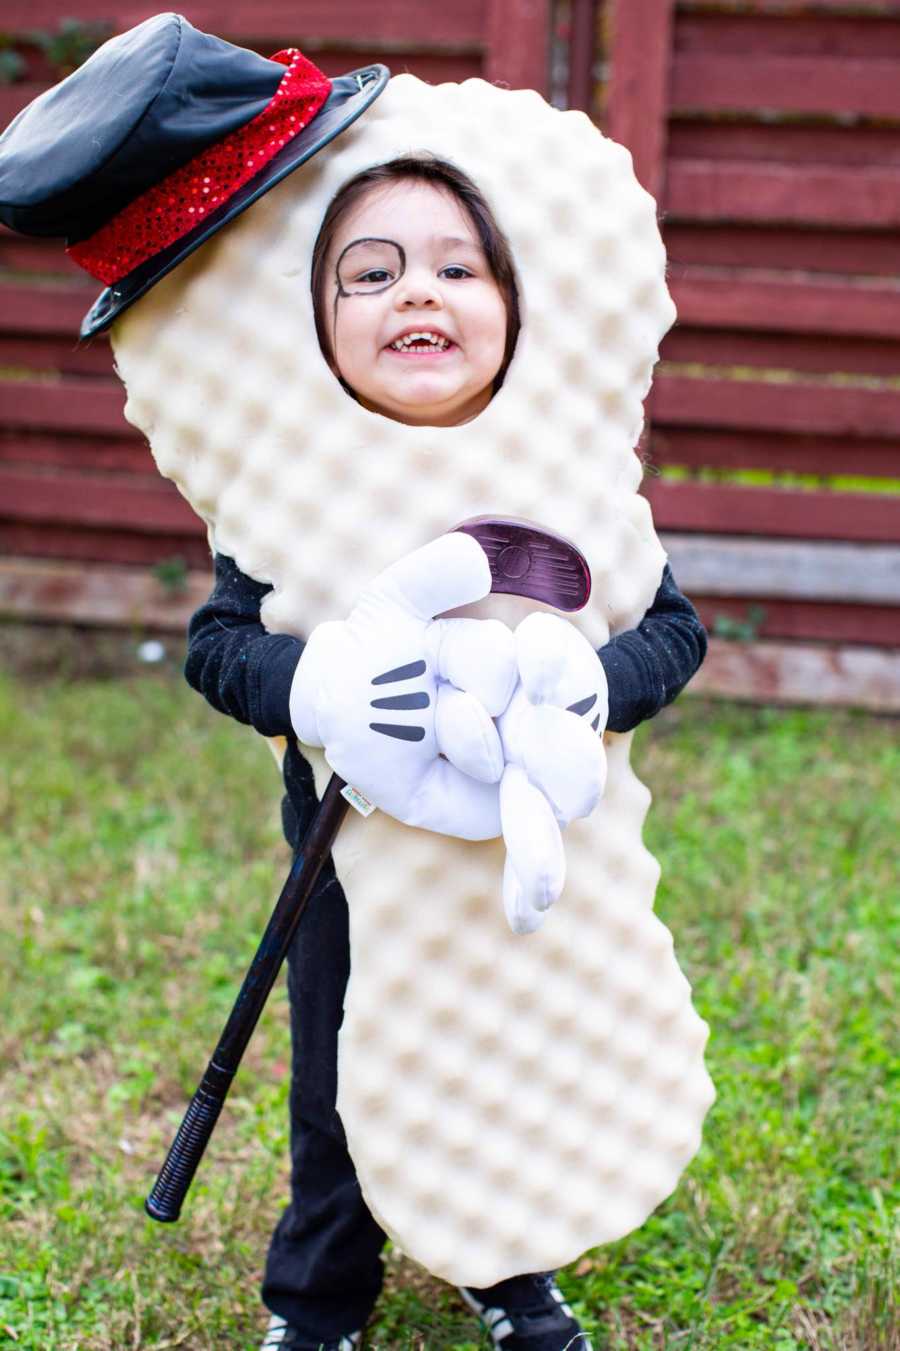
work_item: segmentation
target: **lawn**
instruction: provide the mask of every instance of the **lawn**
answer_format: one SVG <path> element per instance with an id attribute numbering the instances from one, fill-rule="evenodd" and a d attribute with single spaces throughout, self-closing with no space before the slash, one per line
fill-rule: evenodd
<path id="1" fill-rule="evenodd" d="M 142 1200 L 223 1022 L 285 872 L 275 768 L 261 740 L 210 710 L 169 670 L 121 680 L 0 681 L 0 813 L 0 1216 L 0 1345 L 37 1351 L 253 1348 L 265 1321 L 256 1294 L 268 1233 L 284 1202 L 287 1140 L 287 1006 L 280 983 L 250 1050 L 180 1224 L 160 1227 L 143 1217 Z M 897 966 L 896 822 L 900 813 L 900 757 L 896 722 L 859 715 L 746 708 L 685 699 L 637 734 L 634 761 L 656 796 L 645 836 L 664 866 L 656 908 L 674 933 L 679 956 L 712 1033 L 707 1060 L 718 1091 L 702 1149 L 674 1194 L 637 1234 L 586 1256 L 560 1278 L 600 1350 L 897 1351 L 892 1182 L 896 1175 L 896 1021 L 890 983 Z M 388 1286 L 368 1335 L 370 1348 L 479 1350 L 489 1345 L 454 1293 L 394 1253 L 388 1255 Z"/>

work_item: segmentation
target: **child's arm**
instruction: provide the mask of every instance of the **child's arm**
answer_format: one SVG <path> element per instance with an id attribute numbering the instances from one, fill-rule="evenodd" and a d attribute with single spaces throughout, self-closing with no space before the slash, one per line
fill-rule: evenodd
<path id="1" fill-rule="evenodd" d="M 294 735 L 289 712 L 290 687 L 304 644 L 299 638 L 267 632 L 260 620 L 260 603 L 272 587 L 255 581 L 242 573 L 230 557 L 215 555 L 215 586 L 207 602 L 194 614 L 189 624 L 185 677 L 218 710 L 247 723 L 266 736 Z"/>
<path id="2" fill-rule="evenodd" d="M 667 563 L 653 604 L 637 627 L 615 637 L 598 652 L 609 686 L 609 730 L 621 732 L 630 730 L 675 699 L 702 663 L 707 649 L 706 632 L 693 606 L 679 589 Z"/>

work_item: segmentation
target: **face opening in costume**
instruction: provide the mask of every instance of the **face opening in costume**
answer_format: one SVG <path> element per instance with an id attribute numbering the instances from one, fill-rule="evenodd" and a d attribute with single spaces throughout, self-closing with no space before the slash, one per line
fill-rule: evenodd
<path id="1" fill-rule="evenodd" d="M 433 159 L 411 158 L 378 167 L 348 182 L 330 205 L 314 253 L 312 285 L 320 345 L 331 369 L 350 394 L 366 409 L 409 425 L 456 426 L 471 420 L 485 408 L 502 382 L 519 329 L 518 302 L 508 244 L 475 185 L 451 165 Z"/>

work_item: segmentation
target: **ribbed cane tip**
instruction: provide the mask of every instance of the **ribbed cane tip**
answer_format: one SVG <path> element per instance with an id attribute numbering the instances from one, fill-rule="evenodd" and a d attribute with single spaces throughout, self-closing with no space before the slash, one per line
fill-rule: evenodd
<path id="1" fill-rule="evenodd" d="M 178 1221 L 180 1214 L 180 1206 L 177 1210 L 172 1210 L 160 1207 L 153 1201 L 152 1196 L 148 1196 L 144 1204 L 145 1212 L 153 1219 L 162 1223 L 172 1223 Z"/>

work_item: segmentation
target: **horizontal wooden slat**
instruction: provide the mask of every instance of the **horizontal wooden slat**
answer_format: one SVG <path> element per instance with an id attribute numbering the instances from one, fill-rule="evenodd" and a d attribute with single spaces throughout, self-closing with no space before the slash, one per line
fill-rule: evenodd
<path id="1" fill-rule="evenodd" d="M 840 274 L 873 275 L 900 274 L 900 231 L 840 230 L 818 229 L 799 226 L 772 226 L 763 221 L 756 225 L 725 225 L 664 221 L 663 234 L 670 260 L 674 263 L 744 267 L 790 268 Z"/>
<path id="2" fill-rule="evenodd" d="M 47 382 L 19 381 L 0 381 L 0 423 L 13 427 L 104 434 L 124 434 L 128 427 L 123 414 L 125 391 L 117 381 L 61 379 Z"/>
<path id="3" fill-rule="evenodd" d="M 769 15 L 733 12 L 740 6 L 731 4 L 701 13 L 684 13 L 685 6 L 680 4 L 675 29 L 675 47 L 680 52 L 734 53 L 746 56 L 825 55 L 840 53 L 848 57 L 900 57 L 900 29 L 895 21 L 885 15 L 884 7 L 875 6 L 861 23 L 859 15 L 816 12 L 803 18 L 796 3 L 788 3 Z"/>
<path id="4" fill-rule="evenodd" d="M 182 11 L 194 26 L 221 36 L 247 41 L 254 36 L 290 40 L 302 46 L 305 36 L 326 37 L 339 43 L 374 39 L 419 45 L 451 45 L 462 47 L 481 42 L 484 20 L 484 0 L 455 0 L 454 6 L 422 5 L 419 0 L 384 0 L 375 7 L 364 0 L 308 0 L 291 10 L 282 0 L 188 0 Z M 60 13 L 59 0 L 5 0 L 3 24 L 7 33 L 26 34 L 33 29 L 57 29 Z M 160 12 L 156 3 L 106 3 L 102 0 L 79 0 L 78 15 L 81 20 L 108 20 L 120 32 Z"/>
<path id="5" fill-rule="evenodd" d="M 787 276 L 770 272 L 693 267 L 673 269 L 670 285 L 681 323 L 714 327 L 738 327 L 758 330 L 900 338 L 900 280 L 885 278 L 876 283 L 854 282 L 835 277 Z"/>
<path id="6" fill-rule="evenodd" d="M 122 436 L 98 437 L 69 434 L 51 434 L 15 432 L 7 428 L 0 428 L 0 463 L 8 465 L 58 467 L 72 472 L 101 471 L 133 476 L 142 476 L 148 481 L 156 480 L 158 475 L 147 443 L 125 425 Z"/>
<path id="7" fill-rule="evenodd" d="M 895 378 L 900 368 L 900 342 L 804 334 L 776 333 L 687 327 L 679 324 L 666 336 L 660 350 L 662 360 L 687 364 L 698 363 L 707 366 L 737 367 L 752 366 L 814 374 L 825 374 L 837 372 Z"/>
<path id="8" fill-rule="evenodd" d="M 183 534 L 139 534 L 129 530 L 82 530 L 68 526 L 5 522 L 0 517 L 0 555 L 44 559 L 53 559 L 110 564 L 136 565 L 151 568 L 161 561 L 175 557 L 183 559 L 188 565 L 201 568 L 207 564 L 209 552 L 206 536 L 187 537 Z"/>
<path id="9" fill-rule="evenodd" d="M 652 417 L 664 424 L 710 426 L 792 432 L 809 435 L 821 432 L 830 435 L 885 437 L 900 434 L 900 390 L 841 384 L 715 379 L 704 379 L 665 372 L 656 379 L 648 401 Z"/>
<path id="10" fill-rule="evenodd" d="M 744 487 L 732 484 L 663 481 L 646 479 L 643 486 L 659 528 L 737 535 L 775 535 L 794 538 L 846 540 L 862 542 L 892 542 L 900 538 L 900 499 L 877 495 Z"/>
<path id="11" fill-rule="evenodd" d="M 900 117 L 900 61 L 884 59 L 855 60 L 849 57 L 746 55 L 726 55 L 706 52 L 677 54 L 672 65 L 670 103 L 675 112 L 740 112 L 757 113 L 761 110 L 834 116 L 844 114 L 896 120 Z"/>
<path id="12" fill-rule="evenodd" d="M 789 166 L 707 160 L 676 160 L 669 165 L 663 206 L 670 216 L 681 220 L 815 224 L 837 227 L 896 228 L 900 223 L 900 169 L 895 167 Z"/>
<path id="13" fill-rule="evenodd" d="M 734 625 L 749 626 L 753 641 L 772 639 L 791 639 L 797 641 L 820 641 L 832 643 L 850 643 L 882 647 L 900 648 L 900 608 L 884 606 L 847 606 L 837 603 L 788 602 L 763 596 L 750 602 L 744 599 L 721 597 L 711 599 L 695 594 L 692 599 L 708 632 L 727 639 L 735 636 Z"/>
<path id="14" fill-rule="evenodd" d="M 110 475 L 100 475 L 26 472 L 0 468 L 0 519 L 14 522 L 101 529 L 128 529 L 145 534 L 160 533 L 194 535 L 204 532 L 204 527 L 174 486 L 160 478 L 149 483 Z"/>
<path id="15" fill-rule="evenodd" d="M 745 431 L 732 431 L 715 428 L 663 426 L 651 425 L 649 441 L 644 452 L 649 466 L 684 466 L 691 469 L 710 468 L 726 470 L 750 469 L 821 476 L 848 475 L 900 478 L 900 449 L 895 439 L 860 438 L 850 441 L 840 436 L 783 434 L 750 428 Z"/>
<path id="16" fill-rule="evenodd" d="M 78 565 L 50 561 L 0 558 L 0 615 L 44 622 L 64 622 L 85 625 L 118 627 L 125 626 L 183 633 L 191 614 L 207 597 L 211 589 L 211 570 L 187 572 L 183 587 L 175 591 L 167 588 L 152 573 L 142 569 L 97 565 Z"/>
<path id="17" fill-rule="evenodd" d="M 713 638 L 706 659 L 689 688 L 695 694 L 709 694 L 758 702 L 841 705 L 887 712 L 900 712 L 900 653 L 876 648 L 854 647 L 840 648 L 792 643 L 737 643 Z"/>
<path id="18" fill-rule="evenodd" d="M 745 597 L 760 597 L 821 602 L 840 601 L 852 604 L 900 606 L 900 544 L 890 547 L 842 544 L 817 544 L 780 540 L 731 539 L 701 535 L 687 536 L 662 533 L 661 541 L 681 587 L 690 595 Z"/>
<path id="19" fill-rule="evenodd" d="M 77 344 L 71 339 L 32 337 L 0 334 L 0 367 L 30 370 L 36 372 L 56 372 L 62 375 L 94 378 L 108 376 L 113 373 L 113 357 L 106 343 Z"/>
<path id="20" fill-rule="evenodd" d="M 679 8 L 686 12 L 702 14 L 721 12 L 726 5 L 727 10 L 735 14 L 752 16 L 772 15 L 783 21 L 807 15 L 817 17 L 823 14 L 854 15 L 861 19 L 879 18 L 900 15 L 900 0 L 678 0 Z"/>
<path id="21" fill-rule="evenodd" d="M 11 281 L 0 281 L 0 332 L 63 336 L 76 343 L 80 322 L 91 302 L 92 293 L 71 285 Z"/>
<path id="22" fill-rule="evenodd" d="M 679 119 L 675 117 L 668 123 L 668 155 L 674 159 L 714 159 L 763 161 L 769 163 L 823 163 L 859 166 L 869 164 L 900 165 L 900 127 L 867 124 L 837 125 L 818 122 L 810 124 L 791 122 L 751 122 L 733 119 Z"/>

